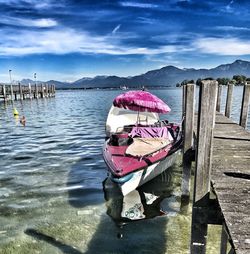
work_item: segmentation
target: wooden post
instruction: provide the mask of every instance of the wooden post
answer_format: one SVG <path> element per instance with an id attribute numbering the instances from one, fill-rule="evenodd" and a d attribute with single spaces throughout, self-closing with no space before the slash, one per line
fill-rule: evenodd
<path id="1" fill-rule="evenodd" d="M 228 84 L 227 98 L 226 100 L 225 115 L 226 117 L 230 118 L 231 112 L 232 102 L 232 98 L 234 85 L 232 84 Z"/>
<path id="2" fill-rule="evenodd" d="M 42 83 L 41 86 L 41 98 L 44 98 L 44 87 Z"/>
<path id="3" fill-rule="evenodd" d="M 184 106 L 184 110 L 183 114 L 184 118 L 184 137 L 183 158 L 183 168 L 182 189 L 182 199 L 189 199 L 190 193 L 191 166 L 192 162 L 191 160 L 191 156 L 193 144 L 193 128 L 194 122 L 195 94 L 195 89 L 194 84 L 188 84 L 184 87 L 183 91 L 185 95 Z"/>
<path id="4" fill-rule="evenodd" d="M 52 94 L 54 98 L 55 94 L 55 85 L 52 86 L 53 90 L 52 88 L 53 93 Z"/>
<path id="5" fill-rule="evenodd" d="M 217 112 L 220 112 L 221 101 L 222 89 L 222 85 L 219 85 L 218 88 L 217 100 L 216 109 Z"/>
<path id="6" fill-rule="evenodd" d="M 247 126 L 248 112 L 249 108 L 250 94 L 250 84 L 245 83 L 243 93 L 241 109 L 240 122 L 239 124 L 244 128 L 248 127 Z"/>
<path id="7" fill-rule="evenodd" d="M 48 84 L 45 84 L 45 95 L 48 99 L 49 95 L 48 97 L 49 91 Z"/>
<path id="8" fill-rule="evenodd" d="M 21 83 L 19 83 L 19 88 L 20 100 L 23 100 L 23 93 Z"/>
<path id="9" fill-rule="evenodd" d="M 225 224 L 223 222 L 222 226 L 221 239 L 220 254 L 227 254 L 227 249 L 228 235 L 227 233 Z"/>
<path id="10" fill-rule="evenodd" d="M 215 123 L 215 114 L 216 110 L 217 94 L 218 82 L 214 80 L 205 80 L 201 82 L 200 89 L 199 99 L 198 120 L 197 133 L 196 162 L 194 184 L 193 212 L 192 215 L 191 238 L 191 254 L 201 253 L 204 254 L 206 250 L 207 226 L 206 222 L 201 223 L 198 219 L 199 214 L 202 206 L 207 206 L 210 189 L 210 174 L 212 161 L 213 135 L 213 130 Z"/>
<path id="11" fill-rule="evenodd" d="M 36 83 L 35 86 L 35 98 L 38 99 L 38 87 Z"/>
<path id="12" fill-rule="evenodd" d="M 49 85 L 49 97 L 52 97 L 52 85 Z"/>
<path id="13" fill-rule="evenodd" d="M 6 87 L 4 83 L 3 88 L 3 93 L 4 101 L 5 103 L 7 99 L 6 94 Z"/>
<path id="14" fill-rule="evenodd" d="M 10 86 L 11 94 L 11 101 L 13 101 L 14 97 L 13 90 L 13 86 L 11 82 Z"/>
<path id="15" fill-rule="evenodd" d="M 210 179 L 211 161 L 212 151 L 213 143 L 212 145 L 213 135 L 213 130 L 215 123 L 215 113 L 217 97 L 217 86 L 218 82 L 214 80 L 212 81 L 202 81 L 200 88 L 199 106 L 198 115 L 197 138 L 197 148 L 195 180 L 194 193 L 194 201 L 196 202 L 203 198 L 210 190 Z"/>
<path id="16" fill-rule="evenodd" d="M 29 99 L 32 99 L 32 95 L 31 84 L 29 82 Z"/>
<path id="17" fill-rule="evenodd" d="M 183 85 L 182 87 L 183 91 L 182 96 L 183 94 L 182 99 L 182 117 L 184 117 L 186 109 L 186 85 Z"/>

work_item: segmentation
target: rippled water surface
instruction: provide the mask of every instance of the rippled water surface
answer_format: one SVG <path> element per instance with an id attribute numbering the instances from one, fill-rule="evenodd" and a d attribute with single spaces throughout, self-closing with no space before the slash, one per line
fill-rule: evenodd
<path id="1" fill-rule="evenodd" d="M 0 248 L 0 253 L 120 253 L 188 253 L 190 226 L 190 206 L 184 208 L 180 206 L 181 161 L 177 161 L 175 167 L 171 169 L 171 181 L 166 183 L 166 175 L 161 175 L 156 181 L 155 186 L 161 186 L 161 190 L 158 196 L 165 195 L 161 200 L 161 207 L 167 214 L 147 220 L 130 223 L 123 228 L 123 238 L 118 240 L 117 235 L 119 230 L 110 216 L 110 210 L 117 206 L 109 206 L 111 201 L 105 202 L 102 182 L 106 177 L 106 167 L 103 161 L 101 151 L 105 136 L 104 130 L 105 122 L 112 99 L 122 91 L 96 91 L 57 91 L 55 98 L 19 101 L 14 104 L 19 112 L 20 116 L 25 115 L 27 120 L 25 128 L 19 123 L 19 119 L 13 117 L 13 105 L 0 103 Z M 178 88 L 151 91 L 168 103 L 172 110 L 168 118 L 180 122 L 182 89 Z M 235 88 L 236 97 L 233 108 L 234 119 L 238 120 L 241 97 L 241 88 Z M 208 245 L 208 253 L 219 253 L 215 235 L 216 229 L 212 229 L 213 244 Z"/>

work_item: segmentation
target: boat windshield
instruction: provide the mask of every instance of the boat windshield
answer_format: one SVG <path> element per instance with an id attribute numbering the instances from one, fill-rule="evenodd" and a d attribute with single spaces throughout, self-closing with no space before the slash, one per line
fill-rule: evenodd
<path id="1" fill-rule="evenodd" d="M 109 136 L 113 133 L 118 133 L 123 131 L 124 127 L 125 126 L 134 125 L 138 124 L 147 126 L 148 125 L 152 125 L 159 121 L 159 116 L 157 113 L 147 112 L 138 112 L 125 109 L 112 106 L 109 112 L 106 123 L 106 135 Z"/>

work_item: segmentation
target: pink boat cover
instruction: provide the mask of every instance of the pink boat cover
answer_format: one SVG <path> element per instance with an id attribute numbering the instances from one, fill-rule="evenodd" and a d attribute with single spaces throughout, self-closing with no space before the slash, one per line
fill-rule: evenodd
<path id="1" fill-rule="evenodd" d="M 129 135 L 133 138 L 136 137 L 147 138 L 151 138 L 161 137 L 169 140 L 172 141 L 173 139 L 171 135 L 168 130 L 168 128 L 164 126 L 165 127 L 133 127 L 132 130 Z"/>
<path id="2" fill-rule="evenodd" d="M 145 111 L 149 112 L 162 113 L 167 113 L 171 111 L 171 110 L 167 104 L 166 104 L 160 99 L 156 96 L 146 91 L 129 91 L 127 92 L 122 94 L 116 97 L 113 102 L 113 105 L 120 108 L 123 108 L 135 111 L 145 112 Z"/>

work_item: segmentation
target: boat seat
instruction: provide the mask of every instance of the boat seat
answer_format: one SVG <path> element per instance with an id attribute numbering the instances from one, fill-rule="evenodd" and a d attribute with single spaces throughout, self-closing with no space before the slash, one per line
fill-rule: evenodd
<path id="1" fill-rule="evenodd" d="M 141 157 L 149 155 L 165 147 L 172 142 L 168 139 L 162 138 L 134 138 L 133 141 L 134 141 L 131 145 L 130 144 L 126 150 L 126 155 L 129 155 L 137 157 Z"/>

